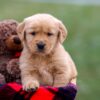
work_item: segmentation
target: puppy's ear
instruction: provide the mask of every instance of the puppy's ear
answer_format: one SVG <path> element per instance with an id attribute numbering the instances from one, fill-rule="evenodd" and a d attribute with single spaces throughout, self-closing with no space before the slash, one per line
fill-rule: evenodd
<path id="1" fill-rule="evenodd" d="M 24 38 L 24 31 L 25 23 L 23 22 L 21 23 L 17 26 L 17 31 L 18 35 L 22 42 Z"/>
<path id="2" fill-rule="evenodd" d="M 59 32 L 59 36 L 58 34 L 59 38 L 60 43 L 63 43 L 67 36 L 67 30 L 63 23 L 60 21 L 59 20 L 58 26 Z"/>

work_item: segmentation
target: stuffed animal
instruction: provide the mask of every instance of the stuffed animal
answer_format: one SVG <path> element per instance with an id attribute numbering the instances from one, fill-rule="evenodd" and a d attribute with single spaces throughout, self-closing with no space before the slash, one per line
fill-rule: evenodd
<path id="1" fill-rule="evenodd" d="M 1 83 L 5 81 L 5 83 L 12 82 L 12 81 L 16 81 L 16 82 L 20 80 L 20 74 L 19 65 L 18 56 L 22 49 L 22 45 L 20 40 L 17 34 L 16 29 L 16 28 L 18 24 L 18 22 L 14 20 L 10 19 L 2 21 L 0 23 L 0 79 L 4 81 L 1 81 Z"/>
<path id="2" fill-rule="evenodd" d="M 0 82 L 1 84 L 5 84 L 5 79 L 4 74 L 3 76 L 0 72 Z"/>

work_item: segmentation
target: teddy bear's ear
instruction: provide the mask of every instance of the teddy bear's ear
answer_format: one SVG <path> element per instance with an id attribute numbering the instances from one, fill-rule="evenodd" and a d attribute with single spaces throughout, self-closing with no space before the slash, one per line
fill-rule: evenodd
<path id="1" fill-rule="evenodd" d="M 58 34 L 60 43 L 63 43 L 67 36 L 67 30 L 63 23 L 60 21 L 58 21 L 58 23 L 59 35 Z"/>
<path id="2" fill-rule="evenodd" d="M 17 26 L 17 31 L 18 35 L 22 42 L 24 38 L 24 31 L 25 23 L 23 22 L 21 23 Z"/>

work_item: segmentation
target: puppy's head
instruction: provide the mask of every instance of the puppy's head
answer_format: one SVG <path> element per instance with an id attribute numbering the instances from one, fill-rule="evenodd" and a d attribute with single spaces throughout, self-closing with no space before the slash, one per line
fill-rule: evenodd
<path id="1" fill-rule="evenodd" d="M 67 31 L 65 27 L 61 21 L 52 16 L 48 14 L 37 14 L 35 15 L 34 15 L 25 19 L 22 23 L 21 22 L 17 28 L 18 34 L 23 43 L 25 48 L 29 49 L 32 52 L 30 53 L 39 54 L 48 54 L 57 46 L 58 42 L 62 44 L 65 39 L 67 35 Z"/>

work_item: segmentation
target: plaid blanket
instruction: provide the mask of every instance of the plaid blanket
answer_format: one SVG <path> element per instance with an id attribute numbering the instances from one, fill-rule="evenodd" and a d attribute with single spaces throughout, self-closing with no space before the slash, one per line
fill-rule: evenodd
<path id="1" fill-rule="evenodd" d="M 9 83 L 4 85 L 0 85 L 0 100 L 74 100 L 77 92 L 77 88 L 76 85 L 75 85 L 71 83 L 69 84 L 65 87 L 59 87 L 59 88 L 47 86 L 43 87 L 45 86 L 42 86 L 36 91 L 27 92 L 23 90 L 22 91 L 22 87 L 21 85 L 14 82 L 15 83 Z"/>

